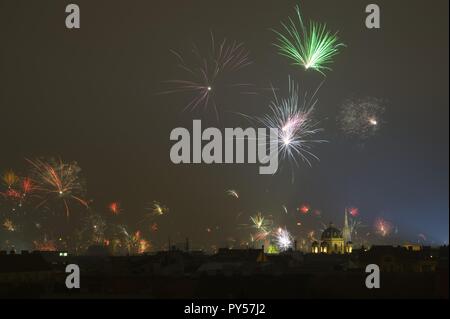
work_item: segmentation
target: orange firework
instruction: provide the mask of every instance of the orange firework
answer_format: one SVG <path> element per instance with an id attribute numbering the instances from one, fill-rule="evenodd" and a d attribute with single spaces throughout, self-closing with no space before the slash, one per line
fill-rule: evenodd
<path id="1" fill-rule="evenodd" d="M 4 173 L 3 178 L 2 178 L 7 187 L 10 188 L 14 185 L 19 181 L 19 177 L 11 170 L 9 170 Z"/>
<path id="2" fill-rule="evenodd" d="M 61 160 L 57 161 L 53 160 L 45 161 L 38 159 L 33 161 L 26 159 L 32 165 L 33 171 L 33 177 L 36 184 L 36 190 L 37 190 L 44 195 L 44 199 L 38 206 L 38 207 L 49 201 L 49 200 L 56 199 L 62 200 L 66 210 L 66 216 L 69 217 L 70 213 L 68 200 L 74 200 L 82 204 L 83 206 L 88 207 L 87 201 L 81 197 L 84 193 L 84 187 L 79 174 L 81 170 L 76 162 L 68 163 L 63 163 Z"/>
<path id="3" fill-rule="evenodd" d="M 113 202 L 109 204 L 109 209 L 112 214 L 117 215 L 121 212 L 121 210 L 120 203 L 116 202 Z"/>
<path id="4" fill-rule="evenodd" d="M 57 248 L 53 241 L 52 241 L 45 240 L 41 242 L 35 241 L 33 242 L 35 246 L 36 250 L 41 251 L 56 251 L 57 249 Z"/>

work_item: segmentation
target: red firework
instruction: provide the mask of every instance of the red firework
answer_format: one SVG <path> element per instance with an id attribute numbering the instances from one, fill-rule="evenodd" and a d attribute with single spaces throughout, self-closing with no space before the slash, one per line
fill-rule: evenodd
<path id="1" fill-rule="evenodd" d="M 31 179 L 27 177 L 23 179 L 21 184 L 23 195 L 25 195 L 31 193 L 33 190 L 34 186 Z"/>
<path id="2" fill-rule="evenodd" d="M 307 214 L 310 210 L 310 206 L 307 204 L 303 204 L 298 208 L 299 212 L 300 212 L 304 214 Z"/>
<path id="3" fill-rule="evenodd" d="M 113 203 L 110 203 L 108 207 L 109 207 L 110 212 L 115 215 L 118 215 L 121 211 L 120 203 L 116 202 L 111 202 Z"/>
<path id="4" fill-rule="evenodd" d="M 348 210 L 349 214 L 354 217 L 358 216 L 359 214 L 359 209 L 355 207 L 350 207 Z"/>

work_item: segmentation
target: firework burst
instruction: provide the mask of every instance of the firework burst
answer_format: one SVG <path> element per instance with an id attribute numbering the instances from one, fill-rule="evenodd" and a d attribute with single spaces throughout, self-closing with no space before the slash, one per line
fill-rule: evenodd
<path id="1" fill-rule="evenodd" d="M 192 56 L 186 55 L 186 56 L 172 50 L 171 51 L 176 57 L 178 61 L 178 67 L 185 75 L 185 79 L 165 81 L 173 87 L 161 94 L 180 93 L 186 92 L 191 95 L 191 99 L 183 110 L 193 110 L 200 107 L 204 109 L 213 108 L 218 119 L 218 111 L 215 97 L 226 88 L 233 87 L 245 87 L 250 85 L 248 84 L 235 83 L 230 79 L 230 75 L 251 64 L 249 53 L 244 47 L 242 43 L 234 42 L 230 42 L 225 39 L 220 42 L 216 42 L 211 32 L 211 42 L 209 48 L 203 53 L 194 43 L 190 52 Z"/>
<path id="2" fill-rule="evenodd" d="M 269 229 L 272 224 L 272 222 L 264 217 L 261 213 L 257 213 L 255 216 L 251 216 L 250 219 L 252 223 L 251 227 L 255 228 L 256 229 L 265 233 L 270 232 Z"/>
<path id="3" fill-rule="evenodd" d="M 270 137 L 268 142 L 271 146 L 275 145 L 276 154 L 269 154 L 270 157 L 275 156 L 279 156 L 283 159 L 288 160 L 298 166 L 300 161 L 304 162 L 311 166 L 311 159 L 320 160 L 312 151 L 312 147 L 314 144 L 326 142 L 325 140 L 315 139 L 314 136 L 323 130 L 317 127 L 319 123 L 313 119 L 313 115 L 317 102 L 315 96 L 319 88 L 315 92 L 310 99 L 306 94 L 301 98 L 298 86 L 289 77 L 289 95 L 286 97 L 278 97 L 273 89 L 274 98 L 270 105 L 270 113 L 262 117 L 256 118 L 256 121 L 268 128 L 275 128 L 279 131 L 275 138 Z"/>
<path id="4" fill-rule="evenodd" d="M 342 43 L 340 43 L 336 33 L 331 33 L 327 28 L 326 24 L 310 21 L 308 25 L 304 23 L 298 6 L 296 6 L 296 19 L 289 18 L 288 24 L 282 23 L 283 28 L 282 31 L 273 30 L 278 35 L 277 41 L 274 45 L 278 48 L 280 54 L 292 60 L 294 65 L 298 65 L 308 69 L 313 69 L 324 75 L 324 70 L 332 70 L 329 66 L 333 61 L 333 59 L 339 52 L 340 48 L 346 46 Z"/>
<path id="5" fill-rule="evenodd" d="M 278 229 L 275 235 L 275 241 L 276 245 L 280 251 L 285 251 L 287 250 L 293 246 L 293 239 L 292 235 L 288 232 L 286 228 L 278 228 Z"/>
<path id="6" fill-rule="evenodd" d="M 382 116 L 385 111 L 385 108 L 381 99 L 371 97 L 361 99 L 356 99 L 350 98 L 345 101 L 342 106 L 338 118 L 340 129 L 348 136 L 363 140 L 372 136 L 379 130 L 382 124 Z"/>
<path id="7" fill-rule="evenodd" d="M 80 175 L 81 170 L 75 162 L 71 163 L 63 163 L 61 160 L 57 161 L 54 160 L 46 161 L 39 159 L 34 161 L 27 159 L 27 161 L 31 164 L 33 171 L 33 179 L 36 184 L 36 189 L 44 196 L 44 200 L 38 205 L 38 207 L 51 200 L 61 200 L 64 205 L 67 218 L 70 214 L 69 203 L 70 200 L 74 200 L 82 204 L 83 206 L 88 207 L 87 201 L 82 198 L 85 192 Z"/>

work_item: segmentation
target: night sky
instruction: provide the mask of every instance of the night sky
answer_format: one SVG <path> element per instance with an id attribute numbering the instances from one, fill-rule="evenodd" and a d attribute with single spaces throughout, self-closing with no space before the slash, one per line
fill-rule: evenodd
<path id="1" fill-rule="evenodd" d="M 295 234 L 296 207 L 304 202 L 321 211 L 323 221 L 342 225 L 344 207 L 359 207 L 360 216 L 370 228 L 378 216 L 393 222 L 408 240 L 415 241 L 420 232 L 436 243 L 448 243 L 449 223 L 448 186 L 449 135 L 448 62 L 448 1 L 375 1 L 381 7 L 381 30 L 368 30 L 365 26 L 365 7 L 370 1 L 339 1 L 339 7 L 333 1 L 110 1 L 75 1 L 81 7 L 81 30 L 66 30 L 64 22 L 66 1 L 0 1 L 0 134 L 1 138 L 0 171 L 11 168 L 23 172 L 26 167 L 25 157 L 58 156 L 67 161 L 77 160 L 86 178 L 88 193 L 96 210 L 105 210 L 110 201 L 121 201 L 126 220 L 138 221 L 148 203 L 157 200 L 170 207 L 170 212 L 161 223 L 160 238 L 172 237 L 175 242 L 189 237 L 195 242 L 221 242 L 230 237 L 243 237 L 249 232 L 237 227 L 258 210 L 276 216 L 277 224 L 285 225 Z M 220 121 L 202 112 L 181 112 L 187 100 L 181 95 L 161 95 L 163 81 L 177 78 L 176 60 L 169 50 L 187 51 L 190 41 L 198 43 L 209 39 L 210 29 L 217 37 L 244 42 L 254 62 L 242 75 L 242 79 L 263 87 L 286 85 L 289 75 L 297 80 L 304 89 L 313 90 L 325 79 L 317 72 L 306 72 L 278 54 L 272 43 L 276 37 L 270 28 L 279 28 L 280 22 L 293 14 L 298 2 L 305 17 L 326 23 L 331 30 L 339 30 L 340 39 L 347 45 L 335 58 L 319 93 L 318 111 L 325 131 L 320 135 L 330 143 L 315 146 L 315 153 L 322 159 L 311 167 L 303 165 L 296 170 L 294 182 L 287 168 L 274 176 L 258 175 L 258 165 L 173 165 L 169 159 L 171 129 L 182 126 L 190 129 L 194 118 L 202 118 L 203 126 L 246 127 L 248 123 L 233 112 L 264 115 L 271 97 L 270 92 L 254 96 L 245 96 L 220 104 Z M 350 96 L 382 98 L 386 103 L 383 126 L 376 135 L 360 143 L 346 137 L 337 128 L 336 118 L 343 101 Z M 225 189 L 238 189 L 242 198 L 238 201 L 226 196 Z M 283 215 L 281 204 L 286 204 L 291 214 Z M 245 217 L 240 222 L 236 217 L 240 211 Z"/>

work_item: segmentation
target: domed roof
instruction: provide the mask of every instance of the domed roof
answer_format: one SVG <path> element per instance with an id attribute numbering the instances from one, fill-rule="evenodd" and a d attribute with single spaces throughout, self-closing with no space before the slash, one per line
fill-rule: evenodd
<path id="1" fill-rule="evenodd" d="M 343 236 L 341 231 L 333 226 L 331 223 L 330 226 L 326 229 L 323 232 L 321 238 L 322 240 L 327 239 L 338 238 L 342 238 Z"/>

